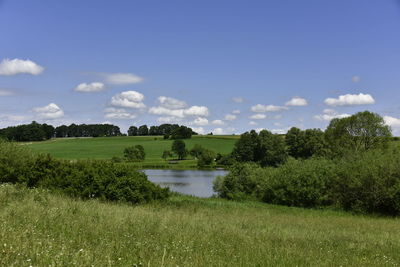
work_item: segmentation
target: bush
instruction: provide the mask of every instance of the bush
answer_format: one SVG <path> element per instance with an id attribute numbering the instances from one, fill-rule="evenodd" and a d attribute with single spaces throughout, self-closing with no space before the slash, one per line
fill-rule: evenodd
<path id="1" fill-rule="evenodd" d="M 334 199 L 342 207 L 347 210 L 365 213 L 379 213 L 391 215 L 400 215 L 400 152 L 397 148 L 392 150 L 386 151 L 376 150 L 344 158 L 339 163 L 338 174 L 336 180 L 332 183 L 333 187 Z"/>
<path id="2" fill-rule="evenodd" d="M 23 184 L 29 187 L 41 187 L 67 194 L 68 195 L 85 199 L 90 198 L 98 198 L 103 200 L 120 201 L 125 201 L 133 203 L 147 202 L 152 200 L 161 199 L 166 199 L 169 195 L 169 190 L 160 187 L 148 181 L 144 173 L 133 170 L 130 166 L 122 164 L 115 164 L 111 162 L 99 161 L 80 161 L 74 162 L 57 160 L 48 155 L 34 155 L 20 146 L 15 144 L 0 141 L 0 183 L 4 183 Z"/>
<path id="3" fill-rule="evenodd" d="M 289 206 L 310 207 L 318 207 L 332 204 L 329 188 L 330 190 L 333 179 L 335 176 L 336 166 L 332 161 L 323 159 L 296 160 L 292 159 L 283 165 L 274 172 L 269 172 L 268 183 L 263 184 L 263 195 L 262 200 L 267 203 L 280 204 Z"/>
<path id="4" fill-rule="evenodd" d="M 217 192 L 220 197 L 234 200 L 253 199 L 262 200 L 262 190 L 261 185 L 265 183 L 264 179 L 268 179 L 269 175 L 267 172 L 272 172 L 275 170 L 272 168 L 262 168 L 254 163 L 239 163 L 232 166 L 229 170 L 228 175 L 224 176 L 219 176 L 214 182 L 213 188 L 215 192 Z"/>
<path id="5" fill-rule="evenodd" d="M 219 177 L 214 184 L 214 189 L 221 197 L 231 199 L 255 199 L 268 203 L 304 207 L 336 206 L 345 210 L 361 213 L 376 213 L 388 215 L 400 215 L 400 152 L 397 148 L 389 151 L 376 150 L 350 155 L 340 159 L 333 160 L 321 158 L 313 158 L 305 160 L 299 160 L 291 159 L 286 163 L 277 168 L 268 167 L 262 168 L 254 164 L 236 164 L 231 167 L 229 174 L 224 177 Z"/>
<path id="6" fill-rule="evenodd" d="M 216 156 L 215 152 L 207 149 L 203 149 L 198 157 L 198 161 L 197 163 L 199 167 L 201 167 L 210 166 L 214 164 L 215 156 Z"/>
<path id="7" fill-rule="evenodd" d="M 145 152 L 143 146 L 139 145 L 134 146 L 128 147 L 124 149 L 124 156 L 127 161 L 138 162 L 144 161 L 145 157 Z"/>

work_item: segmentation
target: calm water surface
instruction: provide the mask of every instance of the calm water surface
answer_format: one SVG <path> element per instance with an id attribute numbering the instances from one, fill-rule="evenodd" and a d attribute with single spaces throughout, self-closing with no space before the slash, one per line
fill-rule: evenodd
<path id="1" fill-rule="evenodd" d="M 225 175 L 229 172 L 222 170 L 143 170 L 147 175 L 149 180 L 164 187 L 169 187 L 173 191 L 178 192 L 184 194 L 196 196 L 201 197 L 210 197 L 216 193 L 212 190 L 213 182 L 217 176 Z"/>

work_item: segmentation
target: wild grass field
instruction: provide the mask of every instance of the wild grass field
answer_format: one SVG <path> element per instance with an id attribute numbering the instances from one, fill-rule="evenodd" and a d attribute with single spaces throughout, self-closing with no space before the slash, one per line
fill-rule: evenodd
<path id="1" fill-rule="evenodd" d="M 57 158 L 68 159 L 111 159 L 113 156 L 122 157 L 124 149 L 129 146 L 140 145 L 144 147 L 146 154 L 146 160 L 142 163 L 135 163 L 135 165 L 146 167 L 162 167 L 185 168 L 196 167 L 196 161 L 190 159 L 179 162 L 178 164 L 170 165 L 164 161 L 161 157 L 164 150 L 170 150 L 173 140 L 164 140 L 162 136 L 136 136 L 134 137 L 110 137 L 88 138 L 66 138 L 52 139 L 48 141 L 39 142 L 25 143 L 34 151 L 44 153 L 48 153 Z M 185 139 L 186 147 L 190 150 L 196 143 L 217 153 L 226 154 L 230 153 L 239 136 L 194 136 L 190 139 Z"/>
<path id="2" fill-rule="evenodd" d="M 166 202 L 139 205 L 135 206 L 124 204 L 76 200 L 37 189 L 16 188 L 10 185 L 0 185 L 0 266 L 64 266 L 68 265 L 83 266 L 400 266 L 400 219 L 366 216 L 357 216 L 347 213 L 328 210 L 310 210 L 270 205 L 253 202 L 236 202 L 219 199 L 202 199 L 185 196 L 175 196 Z"/>

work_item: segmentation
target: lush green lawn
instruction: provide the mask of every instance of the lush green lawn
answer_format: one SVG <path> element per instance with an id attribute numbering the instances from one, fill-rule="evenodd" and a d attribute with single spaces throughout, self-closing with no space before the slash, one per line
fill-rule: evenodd
<path id="1" fill-rule="evenodd" d="M 202 266 L 398 266 L 400 262 L 400 219 L 357 216 L 342 212 L 310 210 L 269 205 L 251 202 L 239 203 L 216 199 L 201 199 L 189 197 L 177 196 L 164 203 L 156 203 L 137 206 L 102 203 L 95 201 L 77 201 L 38 190 L 18 189 L 9 185 L 2 185 L 0 189 L 0 266 L 136 266 Z"/>
<path id="2" fill-rule="evenodd" d="M 162 167 L 168 164 L 161 157 L 164 150 L 170 150 L 173 140 L 163 140 L 163 136 L 153 136 L 149 137 L 116 137 L 94 138 L 68 138 L 54 139 L 43 142 L 39 142 L 27 143 L 27 146 L 38 152 L 48 153 L 57 158 L 70 159 L 110 159 L 114 156 L 122 157 L 124 148 L 134 145 L 142 145 L 146 153 L 146 159 L 143 165 L 146 166 Z M 184 140 L 188 149 L 191 149 L 195 144 L 199 144 L 218 153 L 227 154 L 231 152 L 235 143 L 239 136 L 195 136 L 190 139 Z M 180 163 L 171 167 L 193 167 L 197 165 L 194 160 L 181 161 Z"/>

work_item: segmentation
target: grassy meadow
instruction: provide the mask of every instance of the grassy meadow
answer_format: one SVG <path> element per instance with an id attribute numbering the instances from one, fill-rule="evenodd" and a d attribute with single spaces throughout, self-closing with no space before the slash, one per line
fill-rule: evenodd
<path id="1" fill-rule="evenodd" d="M 398 266 L 400 262 L 400 219 L 350 215 L 352 214 L 328 210 L 310 210 L 270 205 L 253 202 L 236 202 L 219 199 L 202 199 L 184 196 L 175 196 L 166 202 L 138 205 L 104 203 L 97 201 L 81 201 L 36 189 L 17 188 L 10 185 L 0 185 L 0 266 L 63 266 L 67 265 L 86 266 Z"/>
<path id="2" fill-rule="evenodd" d="M 26 143 L 33 151 L 44 153 L 48 153 L 57 158 L 66 159 L 110 159 L 114 156 L 123 157 L 123 151 L 126 147 L 136 145 L 142 145 L 146 153 L 146 158 L 144 162 L 140 163 L 133 163 L 141 167 L 157 167 L 162 168 L 166 167 L 173 168 L 197 168 L 196 161 L 191 159 L 182 161 L 177 164 L 169 164 L 162 159 L 161 156 L 164 150 L 170 150 L 173 140 L 164 140 L 162 136 L 137 136 L 133 137 L 110 137 L 88 138 L 64 138 L 52 139 L 47 141 Z M 217 153 L 226 154 L 231 152 L 235 143 L 239 136 L 194 136 L 190 139 L 185 139 L 186 147 L 190 150 L 196 143 Z"/>

